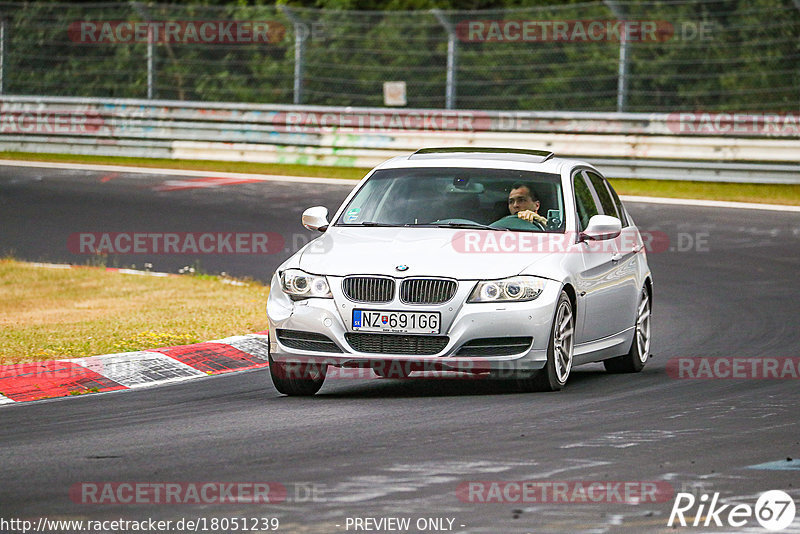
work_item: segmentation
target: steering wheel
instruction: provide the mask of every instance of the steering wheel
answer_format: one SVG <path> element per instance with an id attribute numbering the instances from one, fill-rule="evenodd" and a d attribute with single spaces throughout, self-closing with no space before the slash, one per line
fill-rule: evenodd
<path id="1" fill-rule="evenodd" d="M 545 231 L 545 228 L 539 222 L 530 222 L 520 218 L 516 215 L 508 215 L 488 225 L 495 228 L 504 228 L 514 230 L 528 230 Z"/>

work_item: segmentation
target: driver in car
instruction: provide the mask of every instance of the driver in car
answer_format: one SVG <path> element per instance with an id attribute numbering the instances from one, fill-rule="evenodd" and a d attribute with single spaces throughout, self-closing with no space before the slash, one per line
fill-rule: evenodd
<path id="1" fill-rule="evenodd" d="M 538 214 L 538 210 L 540 207 L 540 202 L 536 195 L 527 184 L 520 183 L 516 183 L 512 185 L 512 189 L 509 194 L 508 203 L 510 214 L 532 223 L 536 222 L 544 226 L 547 222 L 546 218 Z"/>

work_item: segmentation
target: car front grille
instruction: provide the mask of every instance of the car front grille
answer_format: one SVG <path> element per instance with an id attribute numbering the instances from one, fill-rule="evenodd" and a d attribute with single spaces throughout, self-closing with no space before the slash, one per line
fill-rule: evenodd
<path id="1" fill-rule="evenodd" d="M 466 343 L 457 351 L 456 356 L 501 356 L 517 354 L 527 351 L 533 341 L 532 337 L 499 337 L 497 338 L 481 338 L 472 340 Z"/>
<path id="2" fill-rule="evenodd" d="M 331 339 L 324 335 L 318 333 L 283 329 L 277 329 L 276 332 L 277 339 L 286 347 L 303 350 L 322 352 L 331 352 L 340 353 L 343 351 Z"/>
<path id="3" fill-rule="evenodd" d="M 400 298 L 402 302 L 410 304 L 440 304 L 449 301 L 455 294 L 457 287 L 457 282 L 454 280 L 429 278 L 413 278 L 403 280 L 400 287 Z"/>
<path id="4" fill-rule="evenodd" d="M 342 289 L 346 297 L 351 300 L 359 302 L 374 303 L 388 303 L 394 298 L 395 284 L 394 280 L 390 278 L 363 276 L 345 278 L 342 283 Z"/>
<path id="5" fill-rule="evenodd" d="M 450 339 L 446 336 L 427 336 L 392 334 L 354 333 L 346 333 L 345 338 L 352 348 L 358 352 L 390 354 L 429 355 L 441 352 L 445 347 Z"/>

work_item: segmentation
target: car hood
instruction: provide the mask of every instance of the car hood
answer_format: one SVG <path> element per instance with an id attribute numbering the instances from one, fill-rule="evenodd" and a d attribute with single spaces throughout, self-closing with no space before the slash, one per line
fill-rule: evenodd
<path id="1" fill-rule="evenodd" d="M 411 276 L 436 276 L 463 279 L 494 279 L 517 275 L 522 272 L 552 278 L 556 277 L 556 254 L 541 251 L 553 250 L 551 242 L 564 240 L 564 234 L 535 234 L 523 232 L 510 232 L 432 228 L 350 228 L 330 227 L 324 235 L 307 245 L 300 253 L 298 267 L 310 273 L 340 276 L 355 274 L 382 274 L 400 277 Z M 398 270 L 397 266 L 408 266 L 407 270 Z"/>

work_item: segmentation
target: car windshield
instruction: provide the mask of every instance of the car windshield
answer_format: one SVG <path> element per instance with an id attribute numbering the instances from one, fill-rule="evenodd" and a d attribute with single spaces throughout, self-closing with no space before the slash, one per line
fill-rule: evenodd
<path id="1" fill-rule="evenodd" d="M 494 230 L 564 232 L 564 204 L 560 176 L 556 174 L 502 169 L 456 168 L 406 168 L 377 170 L 353 197 L 336 222 L 336 226 L 408 226 L 466 228 L 484 228 Z M 509 194 L 524 184 L 540 202 L 537 213 L 542 216 L 537 224 L 510 215 Z"/>

